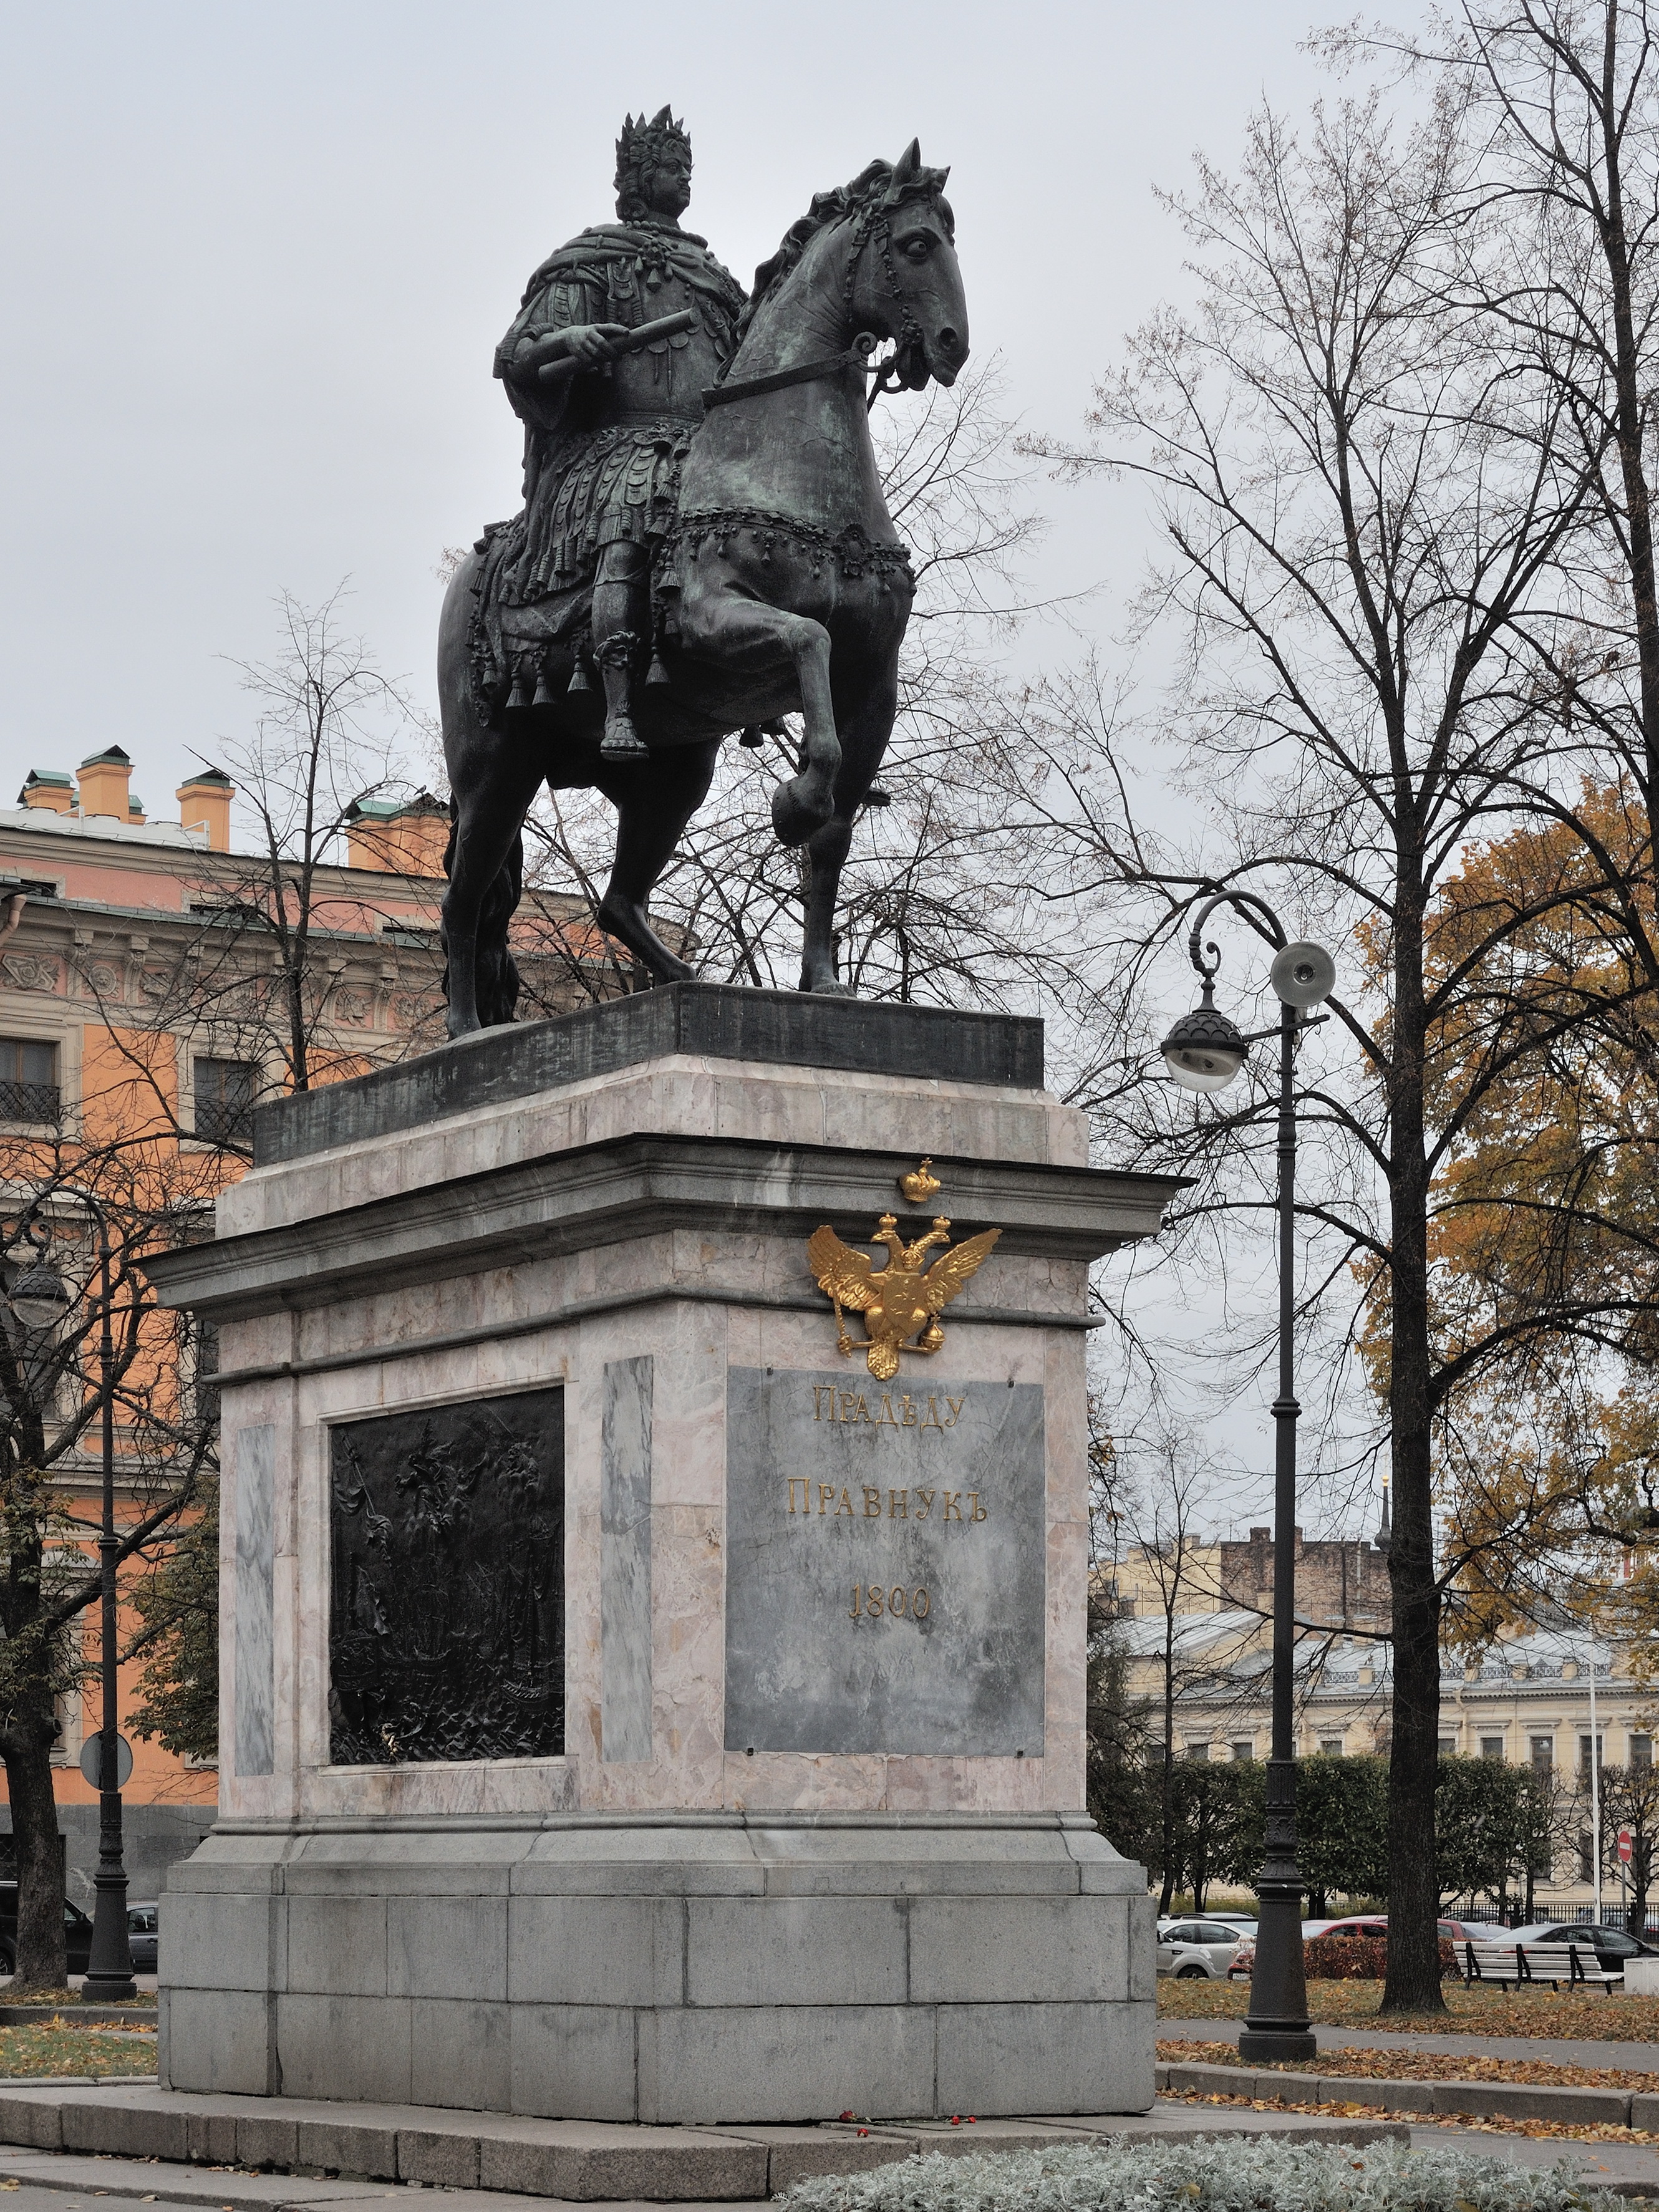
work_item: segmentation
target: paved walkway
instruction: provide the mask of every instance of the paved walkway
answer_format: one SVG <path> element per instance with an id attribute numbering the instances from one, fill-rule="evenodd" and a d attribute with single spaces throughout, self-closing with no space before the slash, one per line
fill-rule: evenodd
<path id="1" fill-rule="evenodd" d="M 1314 2030 L 1319 2051 L 1400 2048 L 1463 2057 L 1486 2057 L 1542 2060 L 1555 2063 L 1659 2074 L 1659 2043 L 1612 2040 L 1425 2033 L 1401 2027 L 1367 2029 L 1317 2025 Z M 1157 2024 L 1158 2039 L 1236 2043 L 1241 2022 L 1212 2019 L 1181 2021 L 1160 2018 Z"/>

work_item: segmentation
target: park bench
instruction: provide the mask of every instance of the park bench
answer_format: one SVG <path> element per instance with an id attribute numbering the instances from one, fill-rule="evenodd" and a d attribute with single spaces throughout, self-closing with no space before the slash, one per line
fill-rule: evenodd
<path id="1" fill-rule="evenodd" d="M 1622 1970 L 1603 1969 L 1593 1948 L 1568 1942 L 1519 1945 L 1498 1942 L 1465 1942 L 1465 1983 L 1495 1982 L 1504 1987 L 1547 1983 L 1557 1990 L 1565 1981 L 1570 1987 L 1595 1984 L 1606 1987 L 1623 1979 Z"/>

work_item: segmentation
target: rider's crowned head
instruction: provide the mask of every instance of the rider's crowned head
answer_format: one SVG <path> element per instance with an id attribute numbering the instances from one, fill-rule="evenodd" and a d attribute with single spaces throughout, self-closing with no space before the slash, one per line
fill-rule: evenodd
<path id="1" fill-rule="evenodd" d="M 652 218 L 675 222 L 690 204 L 692 156 L 690 135 L 665 106 L 650 121 L 627 116 L 617 144 L 617 214 L 623 222 L 637 222 Z"/>

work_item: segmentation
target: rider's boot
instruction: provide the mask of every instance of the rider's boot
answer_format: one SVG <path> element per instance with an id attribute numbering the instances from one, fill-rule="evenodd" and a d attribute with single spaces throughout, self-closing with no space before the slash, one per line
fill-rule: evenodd
<path id="1" fill-rule="evenodd" d="M 596 656 L 599 664 L 605 701 L 605 722 L 599 755 L 605 760 L 641 760 L 648 757 L 648 749 L 637 736 L 631 716 L 632 667 L 639 649 L 639 640 L 631 630 L 617 630 L 596 647 Z"/>
<path id="2" fill-rule="evenodd" d="M 605 702 L 605 720 L 600 757 L 613 762 L 643 760 L 649 753 L 635 730 L 631 711 L 633 668 L 641 653 L 637 619 L 648 603 L 644 550 L 630 540 L 617 540 L 603 547 L 592 597 L 592 629 L 594 655 L 600 669 Z"/>

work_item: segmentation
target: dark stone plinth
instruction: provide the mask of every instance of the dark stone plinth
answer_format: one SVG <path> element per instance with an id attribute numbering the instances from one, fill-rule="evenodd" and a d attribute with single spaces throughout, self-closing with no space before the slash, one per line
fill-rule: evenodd
<path id="1" fill-rule="evenodd" d="M 699 983 L 665 986 L 543 1022 L 489 1029 L 393 1067 L 261 1107 L 254 1115 L 254 1164 L 271 1164 L 414 1127 L 673 1054 L 1033 1089 L 1042 1085 L 1043 1032 L 1041 1019 Z"/>

